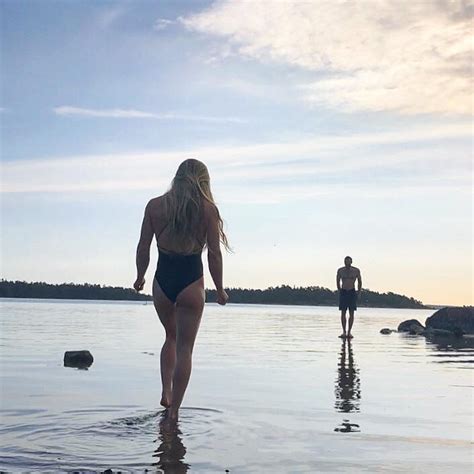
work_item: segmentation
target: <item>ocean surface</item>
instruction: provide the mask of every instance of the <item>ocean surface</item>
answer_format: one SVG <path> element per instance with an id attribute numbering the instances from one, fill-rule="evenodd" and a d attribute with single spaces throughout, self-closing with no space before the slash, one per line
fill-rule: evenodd
<path id="1" fill-rule="evenodd" d="M 179 430 L 174 433 L 160 431 L 160 397 L 159 354 L 165 336 L 152 304 L 129 302 L 100 302 L 37 300 L 1 300 L 0 355 L 0 393 L 1 435 L 0 470 L 10 472 L 103 471 L 185 473 L 300 473 L 345 472 L 418 473 L 473 472 L 473 374 L 474 350 L 463 344 L 430 343 L 425 338 L 398 334 L 380 335 L 382 327 L 396 328 L 403 319 L 416 318 L 423 322 L 432 310 L 358 309 L 353 330 L 354 338 L 350 344 L 339 339 L 340 325 L 338 308 L 249 305 L 206 306 L 195 348 L 193 372 L 181 411 Z M 95 361 L 87 371 L 63 366 L 64 351 L 90 349 Z"/>

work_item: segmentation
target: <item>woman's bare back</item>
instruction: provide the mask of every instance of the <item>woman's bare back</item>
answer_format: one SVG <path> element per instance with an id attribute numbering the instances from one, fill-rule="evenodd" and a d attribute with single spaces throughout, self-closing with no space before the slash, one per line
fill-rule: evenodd
<path id="1" fill-rule="evenodd" d="M 176 241 L 172 236 L 168 225 L 169 221 L 163 201 L 163 195 L 150 200 L 148 205 L 151 222 L 157 244 L 161 248 L 174 253 L 184 253 L 182 248 L 180 248 Z M 202 246 L 196 245 L 196 246 L 192 253 L 201 251 L 204 245 L 206 238 L 206 217 L 208 210 L 208 203 L 203 203 L 203 219 L 197 237 L 197 241 L 202 242 Z"/>

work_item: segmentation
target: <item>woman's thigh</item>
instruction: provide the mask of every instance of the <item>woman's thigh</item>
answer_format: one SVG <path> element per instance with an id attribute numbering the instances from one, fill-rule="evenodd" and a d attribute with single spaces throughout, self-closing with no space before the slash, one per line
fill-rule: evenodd
<path id="1" fill-rule="evenodd" d="M 184 289 L 178 296 L 176 304 L 176 314 L 177 337 L 178 348 L 185 346 L 192 349 L 199 327 L 204 307 L 205 297 L 203 278 L 201 278 Z"/>
<path id="2" fill-rule="evenodd" d="M 158 283 L 154 277 L 153 284 L 153 298 L 154 306 L 159 318 L 165 329 L 167 335 L 171 336 L 176 337 L 176 307 L 174 303 L 168 299 L 164 293 L 161 289 Z"/>

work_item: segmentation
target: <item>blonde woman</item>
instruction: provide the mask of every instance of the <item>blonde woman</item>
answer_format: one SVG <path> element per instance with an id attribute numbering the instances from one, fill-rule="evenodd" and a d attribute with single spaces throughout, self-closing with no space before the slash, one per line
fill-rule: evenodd
<path id="1" fill-rule="evenodd" d="M 226 304 L 228 296 L 223 287 L 223 266 L 220 244 L 229 249 L 228 241 L 223 229 L 223 223 L 211 192 L 209 175 L 206 165 L 195 159 L 188 159 L 181 163 L 172 182 L 171 188 L 163 195 L 150 200 L 146 206 L 136 256 L 137 278 L 134 284 L 135 291 L 142 291 L 145 281 L 144 277 L 149 263 L 149 254 L 151 242 L 155 235 L 159 253 L 158 263 L 153 284 L 153 296 L 155 308 L 166 333 L 166 339 L 161 351 L 162 406 L 167 408 L 165 422 L 174 423 L 178 420 L 178 413 L 190 376 L 192 364 L 192 353 L 205 302 L 205 294 L 201 253 L 207 245 L 209 270 L 217 290 L 217 302 L 222 305 Z"/>

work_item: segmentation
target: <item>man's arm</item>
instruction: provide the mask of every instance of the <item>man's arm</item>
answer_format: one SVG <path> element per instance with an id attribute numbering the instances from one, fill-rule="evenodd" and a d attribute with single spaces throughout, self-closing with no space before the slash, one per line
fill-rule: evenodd
<path id="1" fill-rule="evenodd" d="M 336 276 L 336 280 L 337 290 L 339 291 L 341 289 L 340 282 L 340 269 L 338 269 Z"/>
<path id="2" fill-rule="evenodd" d="M 362 287 L 362 282 L 361 273 L 359 269 L 358 271 L 357 277 L 358 287 L 358 292 L 360 295 Z"/>
<path id="3" fill-rule="evenodd" d="M 134 287 L 137 291 L 142 291 L 145 282 L 144 277 L 149 264 L 150 256 L 150 246 L 154 235 L 151 221 L 150 210 L 149 212 L 150 203 L 149 201 L 145 209 L 141 230 L 140 239 L 137 247 L 136 256 L 137 278 Z"/>

